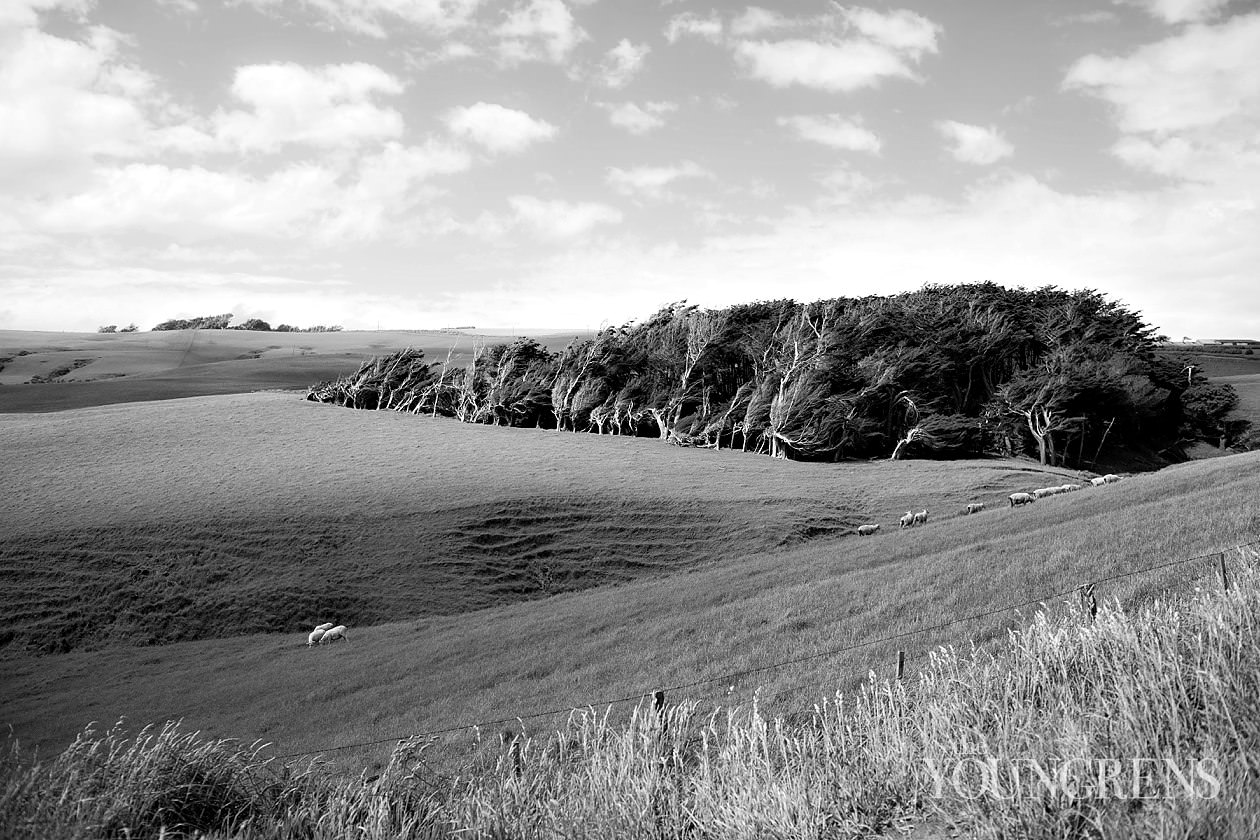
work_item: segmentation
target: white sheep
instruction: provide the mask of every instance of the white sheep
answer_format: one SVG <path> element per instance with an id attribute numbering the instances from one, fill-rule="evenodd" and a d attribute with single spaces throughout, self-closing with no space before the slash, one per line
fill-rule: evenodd
<path id="1" fill-rule="evenodd" d="M 985 510 L 985 504 L 982 502 L 968 503 L 963 515 L 971 515 L 979 512 Z"/>
<path id="2" fill-rule="evenodd" d="M 914 524 L 915 516 L 911 511 L 907 511 L 907 513 L 899 519 L 901 529 L 902 528 L 909 527 Z"/>
<path id="3" fill-rule="evenodd" d="M 1103 486 L 1106 482 L 1104 477 L 1097 477 L 1090 480 L 1090 486 L 1096 487 Z"/>
<path id="4" fill-rule="evenodd" d="M 1038 499 L 1035 495 L 1023 492 L 1020 492 L 1009 495 L 1010 507 L 1020 506 L 1026 504 L 1033 503 Z"/>
<path id="5" fill-rule="evenodd" d="M 347 628 L 343 625 L 338 625 L 326 631 L 320 640 L 319 644 L 331 644 L 337 641 L 348 641 L 346 633 Z"/>
<path id="6" fill-rule="evenodd" d="M 335 626 L 333 622 L 329 622 L 318 625 L 313 629 L 323 631 L 325 632 L 331 629 Z"/>
<path id="7" fill-rule="evenodd" d="M 880 526 L 879 524 L 867 524 L 857 527 L 857 533 L 862 536 L 873 535 L 879 530 Z"/>
<path id="8" fill-rule="evenodd" d="M 321 638 L 325 635 L 326 631 L 319 627 L 317 627 L 311 631 L 308 637 L 307 646 L 310 647 L 314 646 L 320 642 Z"/>
<path id="9" fill-rule="evenodd" d="M 1102 477 L 1105 484 L 1109 484 L 1117 482 L 1121 480 L 1119 475 L 1114 474 L 1107 474 Z"/>
<path id="10" fill-rule="evenodd" d="M 1061 492 L 1065 493 L 1079 491 L 1083 486 L 1079 484 L 1066 484 L 1061 486 Z"/>
<path id="11" fill-rule="evenodd" d="M 1058 487 L 1052 488 L 1041 488 L 1033 491 L 1033 495 L 1036 499 L 1040 499 L 1055 495 L 1058 493 Z"/>
<path id="12" fill-rule="evenodd" d="M 913 515 L 913 524 L 926 524 L 928 520 L 928 511 L 925 509 L 919 512 L 918 512 Z"/>

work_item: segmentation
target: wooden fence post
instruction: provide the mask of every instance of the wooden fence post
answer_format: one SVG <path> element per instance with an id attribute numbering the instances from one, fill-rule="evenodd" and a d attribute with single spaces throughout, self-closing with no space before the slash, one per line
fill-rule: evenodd
<path id="1" fill-rule="evenodd" d="M 662 690 L 653 691 L 653 710 L 658 716 L 664 712 L 665 704 L 665 692 Z"/>
<path id="2" fill-rule="evenodd" d="M 896 676 L 896 681 L 901 681 L 904 675 L 905 657 L 905 650 L 898 650 L 897 653 Z"/>
<path id="3" fill-rule="evenodd" d="M 1092 622 L 1096 618 L 1097 608 L 1097 601 L 1094 594 L 1094 584 L 1083 584 L 1078 589 L 1082 611 L 1088 614 Z"/>
<path id="4" fill-rule="evenodd" d="M 1224 551 L 1220 553 L 1219 569 L 1224 591 L 1228 593 L 1230 588 L 1229 584 L 1229 580 L 1226 563 L 1226 556 Z"/>
<path id="5" fill-rule="evenodd" d="M 512 763 L 514 775 L 519 778 L 522 774 L 523 769 L 519 735 L 510 729 L 506 729 L 501 732 L 500 736 L 501 744 L 507 746 Z"/>

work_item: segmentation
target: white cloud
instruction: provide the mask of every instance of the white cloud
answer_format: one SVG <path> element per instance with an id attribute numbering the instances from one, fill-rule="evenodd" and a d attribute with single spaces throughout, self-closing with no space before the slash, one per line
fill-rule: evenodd
<path id="1" fill-rule="evenodd" d="M 92 4 L 93 0 L 4 0 L 0 5 L 0 26 L 31 27 L 39 23 L 39 14 L 54 11 L 64 11 L 79 15 L 85 14 Z"/>
<path id="2" fill-rule="evenodd" d="M 1167 23 L 1173 24 L 1189 22 L 1199 22 L 1211 20 L 1228 4 L 1230 0 L 1126 0 L 1131 5 L 1140 6 L 1152 16 Z"/>
<path id="3" fill-rule="evenodd" d="M 763 32 L 777 30 L 793 26 L 793 21 L 778 12 L 754 6 L 750 6 L 739 16 L 733 19 L 730 26 L 730 31 L 733 36 L 745 37 L 759 34 Z"/>
<path id="4" fill-rule="evenodd" d="M 979 165 L 987 165 L 1012 155 L 1015 149 L 994 126 L 988 128 L 947 120 L 936 122 L 936 128 L 951 145 L 949 151 L 957 161 Z"/>
<path id="5" fill-rule="evenodd" d="M 560 0 L 522 0 L 508 15 L 506 20 L 493 31 L 499 38 L 498 53 L 502 59 L 509 62 L 532 61 L 564 62 L 576 46 L 590 36 L 577 24 L 567 6 Z"/>
<path id="6" fill-rule="evenodd" d="M 517 220 L 527 225 L 545 237 L 553 239 L 566 239 L 588 233 L 599 225 L 621 223 L 623 216 L 620 211 L 606 204 L 586 202 L 573 203 L 560 200 L 544 200 L 533 196 L 515 195 L 508 199 Z"/>
<path id="7" fill-rule="evenodd" d="M 263 11 L 278 12 L 286 6 L 301 6 L 309 9 L 337 27 L 378 38 L 385 38 L 397 23 L 414 26 L 437 33 L 446 33 L 468 25 L 483 0 L 241 0 Z"/>
<path id="8" fill-rule="evenodd" d="M 76 175 L 96 156 L 137 157 L 144 153 L 151 126 L 146 110 L 154 95 L 154 79 L 122 58 L 117 34 L 100 26 L 90 30 L 85 42 L 56 37 L 31 28 L 5 33 L 0 43 L 0 137 L 0 179 L 22 179 L 33 173 L 70 169 Z"/>
<path id="9" fill-rule="evenodd" d="M 652 51 L 648 44 L 635 45 L 627 39 L 623 39 L 606 54 L 602 69 L 602 80 L 605 86 L 612 88 L 621 88 L 627 85 L 642 68 L 645 58 Z"/>
<path id="10" fill-rule="evenodd" d="M 878 154 L 882 145 L 878 136 L 865 127 L 860 117 L 846 117 L 840 114 L 829 114 L 816 116 L 798 116 L 778 118 L 777 123 L 794 129 L 801 138 L 835 148 L 856 151 L 861 151 Z"/>
<path id="11" fill-rule="evenodd" d="M 289 63 L 244 66 L 237 69 L 232 87 L 233 96 L 249 106 L 250 110 L 219 111 L 213 119 L 216 135 L 221 142 L 243 151 L 272 152 L 292 143 L 328 148 L 350 148 L 366 143 L 398 138 L 404 130 L 403 118 L 397 110 L 380 106 L 370 101 L 376 95 L 399 95 L 404 89 L 399 79 L 372 65 L 361 63 L 333 65 L 312 69 Z"/>
<path id="12" fill-rule="evenodd" d="M 671 18 L 666 25 L 665 36 L 672 45 L 685 36 L 695 37 L 713 43 L 720 43 L 723 33 L 723 26 L 721 21 L 715 13 L 703 18 L 693 13 L 687 12 Z"/>
<path id="13" fill-rule="evenodd" d="M 860 7 L 840 8 L 839 13 L 803 18 L 791 18 L 756 8 L 750 9 L 733 24 L 732 31 L 739 34 L 781 33 L 794 36 L 775 40 L 740 38 L 731 43 L 736 60 L 749 75 L 779 87 L 794 85 L 844 92 L 872 86 L 887 77 L 918 78 L 912 66 L 920 61 L 924 54 L 937 52 L 936 39 L 941 27 L 926 18 L 903 9 L 883 13 Z"/>
<path id="14" fill-rule="evenodd" d="M 1195 26 L 1174 37 L 1140 48 L 1127 57 L 1086 56 L 1069 68 L 1063 87 L 1087 91 L 1114 105 L 1122 131 L 1163 133 L 1208 126 L 1256 107 L 1260 89 L 1260 14 L 1251 14 L 1214 27 Z"/>
<path id="15" fill-rule="evenodd" d="M 665 122 L 663 115 L 677 111 L 678 107 L 675 103 L 664 101 L 646 102 L 641 106 L 632 102 L 627 102 L 616 105 L 604 103 L 600 106 L 608 111 L 610 121 L 613 125 L 637 135 L 641 135 L 664 126 Z"/>
<path id="16" fill-rule="evenodd" d="M 534 118 L 524 112 L 485 102 L 479 102 L 471 106 L 455 108 L 446 114 L 444 119 L 452 134 L 476 143 L 492 153 L 518 153 L 532 144 L 553 138 L 557 133 L 556 127 L 545 121 Z"/>
<path id="17" fill-rule="evenodd" d="M 625 169 L 611 167 L 605 180 L 617 192 L 623 195 L 646 197 L 659 200 L 671 197 L 666 187 L 680 179 L 689 178 L 707 178 L 713 175 L 692 161 L 685 161 L 677 165 L 658 167 L 648 166 Z"/>

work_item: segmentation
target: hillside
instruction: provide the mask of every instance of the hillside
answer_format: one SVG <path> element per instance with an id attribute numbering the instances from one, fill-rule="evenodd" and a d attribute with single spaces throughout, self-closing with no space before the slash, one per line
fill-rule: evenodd
<path id="1" fill-rule="evenodd" d="M 96 648 L 49 656 L 22 654 L 16 637 L 1 659 L 4 719 L 25 740 L 56 748 L 89 720 L 158 721 L 178 717 L 214 736 L 267 739 L 289 752 L 385 738 L 387 743 L 335 755 L 351 764 L 383 758 L 391 735 L 640 694 L 658 687 L 715 680 L 677 693 L 709 702 L 746 699 L 760 686 L 770 707 L 793 708 L 828 685 L 851 684 L 872 668 L 887 669 L 897 646 L 910 652 L 911 669 L 937 643 L 989 638 L 1018 619 L 1009 612 L 835 655 L 835 649 L 1070 590 L 1079 583 L 1247 542 L 1260 536 L 1260 456 L 1250 454 L 1179 466 L 1013 510 L 1001 507 L 1006 493 L 1069 480 L 1024 461 L 801 463 L 661 445 L 658 441 L 472 426 L 437 419 L 332 408 L 275 393 L 87 409 L 38 418 L 0 416 L 0 430 L 16 455 L 0 468 L 0 479 L 18 488 L 4 509 L 6 564 L 22 557 L 25 569 L 2 608 L 22 627 L 64 627 L 69 645 Z M 1116 581 L 1098 594 L 1133 599 L 1188 580 L 1184 567 Z M 306 650 L 305 629 L 324 619 L 351 625 L 349 644 Z M 551 566 L 556 588 L 594 586 L 545 598 L 542 586 L 520 586 L 531 561 Z M 934 512 L 929 525 L 897 533 L 896 518 L 910 507 Z M 202 640 L 134 648 L 173 626 Z M 815 659 L 719 682 L 719 676 L 814 654 Z M 884 531 L 870 539 L 842 535 L 856 523 L 882 522 Z M 974 517 L 950 516 L 976 498 L 992 509 Z M 241 635 L 260 619 L 285 633 Z M 150 615 L 172 616 L 170 625 L 147 625 Z M 455 733 L 447 748 L 458 750 L 469 734 Z M 530 726 L 554 726 L 559 718 L 543 716 Z"/>
<path id="2" fill-rule="evenodd" d="M 510 341 L 512 336 L 432 331 L 354 331 L 311 333 L 228 330 L 183 330 L 127 333 L 85 333 L 0 331 L 0 412 L 44 412 L 99 405 L 273 389 L 297 389 L 353 371 L 364 359 L 410 347 L 424 350 L 429 361 L 443 361 L 451 351 L 454 364 L 466 364 L 474 345 Z M 557 351 L 570 341 L 575 334 L 552 334 L 537 337 L 543 345 Z M 36 376 L 49 381 L 26 385 Z"/>

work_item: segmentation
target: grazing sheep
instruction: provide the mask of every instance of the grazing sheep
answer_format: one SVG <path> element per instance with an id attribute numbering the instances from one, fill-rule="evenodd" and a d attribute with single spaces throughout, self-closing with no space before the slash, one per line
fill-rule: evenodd
<path id="1" fill-rule="evenodd" d="M 1079 491 L 1083 486 L 1079 484 L 1066 484 L 1061 486 L 1060 490 L 1065 493 Z"/>
<path id="2" fill-rule="evenodd" d="M 316 627 L 308 636 L 307 646 L 310 647 L 314 646 L 320 642 L 321 638 L 325 635 L 326 631 L 320 627 Z"/>
<path id="3" fill-rule="evenodd" d="M 1028 493 L 1020 492 L 1009 495 L 1010 508 L 1036 502 L 1037 497 Z"/>
<path id="4" fill-rule="evenodd" d="M 1052 488 L 1041 488 L 1033 491 L 1033 495 L 1036 499 L 1040 499 L 1055 495 L 1058 493 L 1058 487 Z"/>
<path id="5" fill-rule="evenodd" d="M 928 511 L 925 509 L 913 515 L 913 524 L 926 524 L 928 520 Z"/>
<path id="6" fill-rule="evenodd" d="M 971 515 L 979 512 L 985 510 L 985 504 L 981 502 L 969 503 L 964 511 L 964 515 Z"/>
<path id="7" fill-rule="evenodd" d="M 1120 476 L 1113 474 L 1107 474 L 1102 477 L 1104 483 L 1109 484 L 1117 482 L 1120 480 Z"/>
<path id="8" fill-rule="evenodd" d="M 875 534 L 879 530 L 880 526 L 879 524 L 868 524 L 857 527 L 857 534 L 864 536 Z"/>
<path id="9" fill-rule="evenodd" d="M 1090 486 L 1096 487 L 1103 486 L 1106 482 L 1104 477 L 1097 477 L 1090 480 Z"/>
<path id="10" fill-rule="evenodd" d="M 346 633 L 347 628 L 343 625 L 338 625 L 325 632 L 320 640 L 319 644 L 331 644 L 337 641 L 348 641 Z"/>
<path id="11" fill-rule="evenodd" d="M 902 528 L 909 527 L 915 522 L 915 517 L 913 513 L 907 510 L 907 513 L 899 519 L 901 529 Z"/>
<path id="12" fill-rule="evenodd" d="M 328 622 L 317 626 L 313 629 L 326 632 L 331 629 L 335 626 L 333 622 Z"/>

